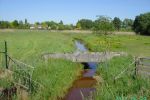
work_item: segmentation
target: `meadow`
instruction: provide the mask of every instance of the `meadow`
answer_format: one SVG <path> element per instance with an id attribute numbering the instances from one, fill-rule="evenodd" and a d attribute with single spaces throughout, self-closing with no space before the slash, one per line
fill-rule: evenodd
<path id="1" fill-rule="evenodd" d="M 45 62 L 42 58 L 42 54 L 46 53 L 63 52 L 71 52 L 75 50 L 75 47 L 71 37 L 70 38 L 63 34 L 59 33 L 53 33 L 46 31 L 39 31 L 17 30 L 13 32 L 1 32 L 0 35 L 0 39 L 1 41 L 6 40 L 8 45 L 8 53 L 11 57 L 19 60 L 35 67 L 37 67 L 36 68 L 33 73 L 33 79 L 39 82 L 44 85 L 44 90 L 35 96 L 38 98 L 34 98 L 37 99 L 42 99 L 38 97 L 39 95 L 42 97 L 55 99 L 59 96 L 63 96 L 67 90 L 71 85 L 73 81 L 80 73 L 79 73 L 82 67 L 80 64 L 72 63 L 73 62 L 57 59 L 52 59 L 47 62 L 49 63 L 45 63 Z"/>
<path id="2" fill-rule="evenodd" d="M 104 36 L 106 35 L 92 34 L 87 35 L 85 34 L 79 34 L 73 38 L 81 39 L 84 43 L 85 41 L 86 45 L 90 50 L 91 51 L 107 51 L 105 50 L 110 51 L 120 51 L 127 52 L 127 53 L 132 55 L 133 56 L 141 56 L 139 57 L 143 56 L 145 57 L 146 56 L 150 56 L 150 37 L 148 36 L 132 35 L 124 35 L 126 34 L 120 35 L 113 35 L 115 34 Z"/>
<path id="3" fill-rule="evenodd" d="M 146 36 L 130 35 L 110 35 L 106 36 L 94 34 L 89 34 L 81 33 L 83 34 L 69 33 L 53 32 L 41 30 L 14 30 L 10 31 L 0 31 L 0 41 L 6 40 L 8 44 L 8 52 L 11 57 L 19 60 L 27 64 L 31 65 L 35 67 L 32 78 L 37 81 L 41 83 L 45 88 L 37 93 L 33 94 L 30 98 L 37 100 L 42 98 L 55 100 L 59 97 L 63 97 L 66 93 L 68 89 L 72 84 L 75 79 L 79 76 L 81 71 L 83 67 L 80 63 L 75 63 L 61 59 L 50 59 L 47 63 L 42 59 L 42 55 L 46 53 L 57 53 L 57 52 L 61 53 L 72 52 L 76 51 L 74 40 L 78 39 L 82 40 L 91 51 L 122 51 L 126 52 L 131 56 L 129 57 L 115 58 L 107 62 L 108 66 L 109 66 L 107 70 L 103 66 L 107 66 L 104 64 L 99 64 L 97 68 L 97 74 L 103 77 L 104 79 L 110 86 L 112 89 L 114 95 L 115 92 L 115 96 L 125 95 L 124 92 L 127 94 L 136 94 L 139 88 L 138 86 L 144 86 L 144 88 L 149 88 L 149 85 L 144 85 L 144 83 L 140 83 L 136 85 L 133 84 L 138 82 L 138 80 L 133 81 L 131 85 L 127 88 L 124 87 L 124 85 L 128 86 L 127 85 L 126 81 L 130 81 L 130 76 L 123 75 L 126 76 L 120 81 L 114 85 L 112 82 L 112 76 L 118 74 L 121 70 L 123 68 L 127 67 L 132 61 L 132 56 L 150 56 L 150 37 Z M 112 96 L 111 92 L 105 90 L 107 89 L 105 84 L 101 84 L 97 85 L 98 91 L 96 97 L 101 97 L 107 99 L 106 97 L 111 98 Z M 133 87 L 135 91 L 130 91 Z M 113 88 L 118 87 L 117 90 Z M 122 94 L 118 94 L 118 92 L 121 93 Z"/>

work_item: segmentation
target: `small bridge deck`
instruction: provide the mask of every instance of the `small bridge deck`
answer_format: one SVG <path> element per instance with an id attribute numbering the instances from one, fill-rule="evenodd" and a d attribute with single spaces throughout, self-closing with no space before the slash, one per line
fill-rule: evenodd
<path id="1" fill-rule="evenodd" d="M 47 60 L 51 58 L 60 59 L 65 59 L 70 60 L 74 62 L 104 62 L 105 60 L 113 58 L 113 57 L 118 56 L 127 55 L 126 53 L 122 52 L 77 52 L 73 53 L 60 53 L 48 54 L 44 54 L 43 57 L 46 61 Z"/>

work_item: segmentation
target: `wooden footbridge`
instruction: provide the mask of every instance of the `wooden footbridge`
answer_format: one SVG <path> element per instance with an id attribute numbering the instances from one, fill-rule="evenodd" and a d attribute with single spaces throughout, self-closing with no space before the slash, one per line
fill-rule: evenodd
<path id="1" fill-rule="evenodd" d="M 59 53 L 45 54 L 43 56 L 44 59 L 47 60 L 51 58 L 59 59 L 63 59 L 70 60 L 74 62 L 104 62 L 105 60 L 110 59 L 116 56 L 128 55 L 126 53 L 122 52 L 76 52 L 74 53 Z"/>

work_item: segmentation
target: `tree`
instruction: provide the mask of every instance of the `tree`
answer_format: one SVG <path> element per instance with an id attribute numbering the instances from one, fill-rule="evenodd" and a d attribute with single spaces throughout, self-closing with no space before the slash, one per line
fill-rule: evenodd
<path id="1" fill-rule="evenodd" d="M 93 21 L 88 19 L 82 19 L 78 21 L 76 25 L 77 28 L 79 29 L 88 30 L 92 29 L 93 25 Z"/>
<path id="2" fill-rule="evenodd" d="M 57 23 L 53 21 L 49 21 L 48 24 L 49 29 L 55 30 L 58 29 L 58 24 Z"/>
<path id="3" fill-rule="evenodd" d="M 69 25 L 65 25 L 64 28 L 66 30 L 73 30 L 73 25 L 71 24 Z"/>
<path id="4" fill-rule="evenodd" d="M 13 28 L 18 28 L 19 24 L 17 20 L 15 20 L 11 23 L 12 27 Z"/>
<path id="5" fill-rule="evenodd" d="M 63 21 L 61 20 L 58 25 L 58 30 L 64 30 L 65 28 L 63 24 Z"/>
<path id="6" fill-rule="evenodd" d="M 105 34 L 105 35 L 109 33 L 107 32 L 112 32 L 114 29 L 113 25 L 111 21 L 111 18 L 110 17 L 102 16 L 98 16 L 100 17 L 96 20 L 95 21 L 94 28 L 94 32 L 95 30 L 97 34 L 98 33 Z"/>
<path id="7" fill-rule="evenodd" d="M 76 25 L 77 30 L 78 29 L 81 29 L 81 23 L 78 21 Z"/>
<path id="8" fill-rule="evenodd" d="M 25 28 L 23 23 L 24 22 L 20 20 L 19 23 L 19 28 L 21 29 Z"/>
<path id="9" fill-rule="evenodd" d="M 64 30 L 65 28 L 63 24 L 59 24 L 58 26 L 58 30 Z"/>
<path id="10" fill-rule="evenodd" d="M 58 23 L 62 25 L 63 25 L 63 21 L 62 20 Z"/>
<path id="11" fill-rule="evenodd" d="M 25 23 L 24 28 L 26 28 L 26 29 L 30 27 L 30 25 L 27 20 L 28 19 L 25 19 Z"/>
<path id="12" fill-rule="evenodd" d="M 25 21 L 25 25 L 29 23 L 28 22 L 26 18 Z"/>
<path id="13" fill-rule="evenodd" d="M 42 27 L 42 28 L 47 29 L 48 29 L 48 22 L 43 22 L 41 23 Z"/>
<path id="14" fill-rule="evenodd" d="M 10 23 L 7 21 L 0 21 L 0 27 L 1 29 L 6 28 L 10 28 Z"/>
<path id="15" fill-rule="evenodd" d="M 123 28 L 128 31 L 128 30 L 132 30 L 133 24 L 133 20 L 131 19 L 125 18 L 122 23 L 122 28 Z"/>
<path id="16" fill-rule="evenodd" d="M 115 17 L 113 21 L 114 28 L 118 31 L 120 30 L 121 26 L 121 20 L 117 17 Z"/>
<path id="17" fill-rule="evenodd" d="M 137 15 L 134 21 L 133 28 L 136 33 L 139 33 L 143 35 L 150 35 L 150 12 L 148 13 L 142 14 L 138 16 Z"/>

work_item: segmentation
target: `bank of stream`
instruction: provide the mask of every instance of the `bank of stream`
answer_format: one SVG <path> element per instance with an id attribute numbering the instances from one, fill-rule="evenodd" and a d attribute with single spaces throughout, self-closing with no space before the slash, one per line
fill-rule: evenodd
<path id="1" fill-rule="evenodd" d="M 82 100 L 86 98 L 93 98 L 92 95 L 96 90 L 95 86 L 97 82 L 96 79 L 93 78 L 94 74 L 95 75 L 97 63 L 93 62 L 82 62 L 82 63 L 84 67 L 82 72 L 81 77 L 74 81 L 72 86 L 69 90 L 68 92 L 63 99 L 64 100 Z M 83 43 L 77 40 L 76 39 L 75 44 L 76 46 L 78 51 L 83 52 L 89 51 L 88 50 Z"/>

